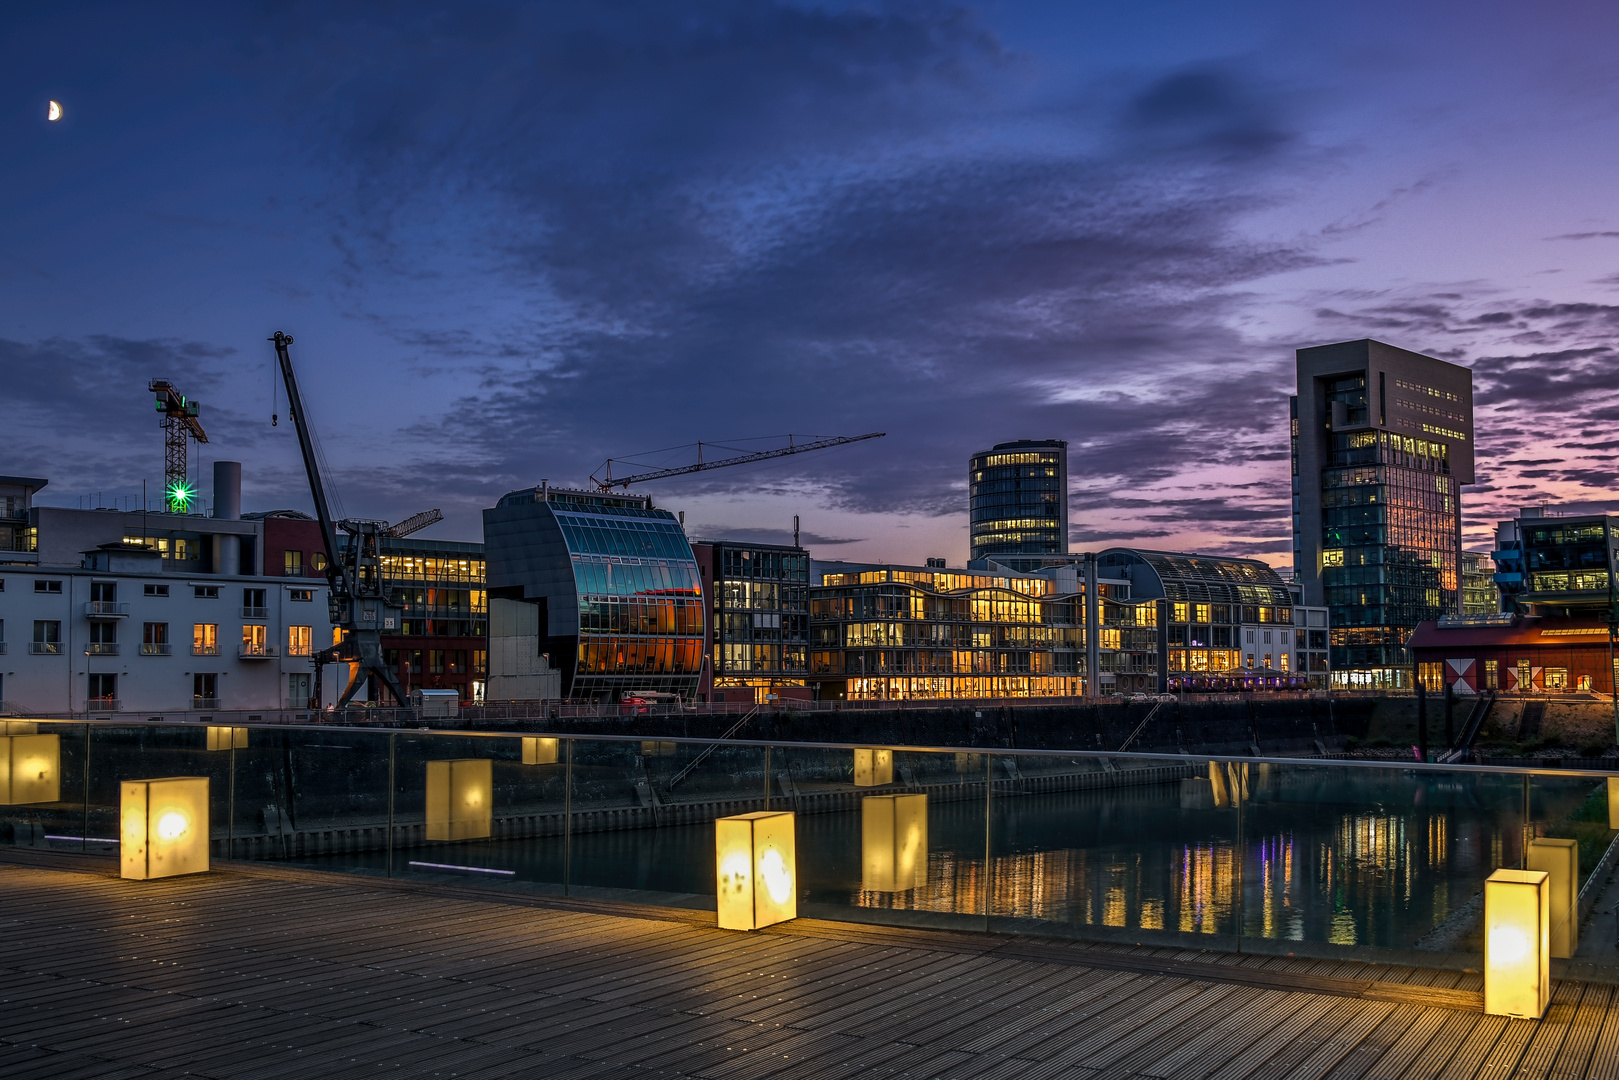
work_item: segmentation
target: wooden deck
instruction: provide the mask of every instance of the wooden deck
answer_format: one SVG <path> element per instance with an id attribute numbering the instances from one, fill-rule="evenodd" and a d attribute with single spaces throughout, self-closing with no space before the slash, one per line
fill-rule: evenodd
<path id="1" fill-rule="evenodd" d="M 975 1080 L 1264 1078 L 1619 1078 L 1619 1004 L 1610 985 L 1560 983 L 1549 1015 L 1539 1023 L 1482 1016 L 1476 976 L 1435 971 L 1095 946 L 1015 937 L 937 933 L 804 921 L 750 934 L 714 930 L 711 915 L 439 888 L 236 863 L 207 875 L 147 883 L 119 881 L 109 861 L 0 850 L 0 1077 L 69 1080 L 195 1076 L 255 1080 L 369 1077 L 706 1078 L 713 1080 L 824 1080 L 861 1076 Z"/>

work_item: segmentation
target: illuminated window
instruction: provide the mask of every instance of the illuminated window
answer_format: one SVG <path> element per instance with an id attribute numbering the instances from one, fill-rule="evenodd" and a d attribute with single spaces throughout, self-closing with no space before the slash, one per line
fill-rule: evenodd
<path id="1" fill-rule="evenodd" d="M 290 625 L 288 629 L 288 656 L 310 656 L 312 649 L 312 626 Z"/>

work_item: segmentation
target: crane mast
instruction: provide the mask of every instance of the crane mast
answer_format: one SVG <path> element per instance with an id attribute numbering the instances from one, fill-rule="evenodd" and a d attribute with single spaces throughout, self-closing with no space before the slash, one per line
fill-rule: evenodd
<path id="1" fill-rule="evenodd" d="M 314 656 L 317 689 L 323 664 L 335 662 L 347 663 L 351 677 L 337 705 L 341 708 L 350 701 L 372 673 L 379 677 L 402 706 L 407 699 L 394 673 L 383 660 L 381 633 L 401 631 L 404 609 L 388 603 L 383 592 L 380 540 L 397 532 L 386 522 L 348 519 L 334 524 L 318 465 L 311 433 L 288 350 L 294 338 L 277 330 L 272 338 L 275 350 L 316 511 L 326 555 L 331 622 L 342 631 L 341 640 Z M 338 544 L 338 526 L 351 535 L 346 549 Z M 436 512 L 432 511 L 400 523 L 400 529 Z"/>
<path id="2" fill-rule="evenodd" d="M 208 438 L 199 421 L 200 403 L 185 398 L 167 379 L 154 379 L 149 382 L 149 392 L 154 393 L 156 410 L 164 415 L 162 423 L 165 430 L 165 474 L 164 497 L 168 512 L 185 514 L 195 493 L 188 480 L 189 438 L 207 444 Z"/>

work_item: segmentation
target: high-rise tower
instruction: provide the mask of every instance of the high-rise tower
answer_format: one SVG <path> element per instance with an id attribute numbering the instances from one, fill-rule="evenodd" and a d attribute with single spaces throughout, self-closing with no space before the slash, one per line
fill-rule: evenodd
<path id="1" fill-rule="evenodd" d="M 1022 440 L 1000 444 L 971 456 L 969 467 L 971 558 L 975 560 L 1005 555 L 1059 555 L 1067 553 L 1068 523 L 1066 440 Z"/>
<path id="2" fill-rule="evenodd" d="M 1331 663 L 1335 686 L 1410 686 L 1410 662 L 1405 643 L 1418 622 L 1460 612 L 1461 486 L 1475 482 L 1471 370 L 1369 339 L 1297 350 L 1297 395 L 1291 399 L 1294 562 L 1306 604 L 1329 606 L 1332 631 Z"/>

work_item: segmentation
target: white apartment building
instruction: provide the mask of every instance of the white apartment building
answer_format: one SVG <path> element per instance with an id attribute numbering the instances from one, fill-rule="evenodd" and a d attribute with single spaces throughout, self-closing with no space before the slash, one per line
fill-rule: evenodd
<path id="1" fill-rule="evenodd" d="M 334 641 L 324 582 L 317 579 L 269 577 L 256 573 L 263 522 L 226 518 L 27 506 L 30 497 L 45 481 L 16 485 L 8 516 L 17 523 L 9 550 L 0 545 L 0 712 L 19 714 L 172 714 L 180 711 L 310 709 L 315 673 L 311 656 Z M 340 690 L 338 668 L 329 670 L 322 703 L 334 702 Z M 216 491 L 216 504 L 229 513 L 239 507 L 239 495 Z M 64 541 L 84 545 L 70 556 Z"/>

